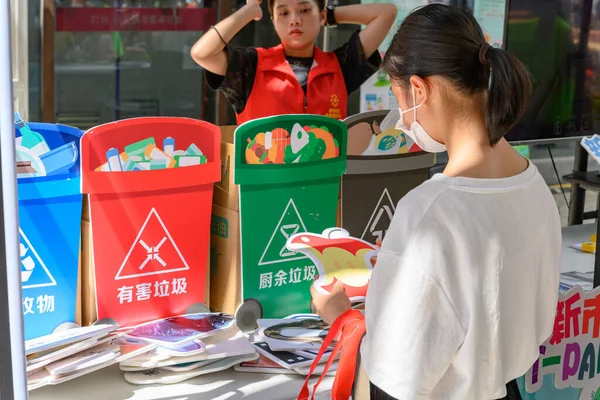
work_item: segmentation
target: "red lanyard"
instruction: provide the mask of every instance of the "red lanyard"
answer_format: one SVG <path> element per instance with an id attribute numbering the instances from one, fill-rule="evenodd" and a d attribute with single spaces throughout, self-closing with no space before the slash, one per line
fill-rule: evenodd
<path id="1" fill-rule="evenodd" d="M 314 386 L 311 398 L 313 400 L 317 388 L 322 381 L 331 365 L 341 350 L 343 350 L 338 363 L 338 367 L 334 381 L 332 391 L 332 400 L 348 400 L 351 394 L 356 372 L 356 364 L 361 340 L 366 330 L 364 317 L 360 311 L 356 310 L 349 310 L 335 320 L 328 333 L 315 359 L 312 364 L 303 386 L 299 395 L 298 400 L 308 400 L 309 392 L 308 385 L 310 377 L 314 371 L 319 361 L 334 339 L 339 336 L 339 338 L 325 366 L 320 378 Z"/>

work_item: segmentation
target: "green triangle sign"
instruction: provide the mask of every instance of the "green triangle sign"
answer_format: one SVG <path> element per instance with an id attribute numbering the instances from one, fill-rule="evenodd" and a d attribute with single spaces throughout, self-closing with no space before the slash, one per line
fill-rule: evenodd
<path id="1" fill-rule="evenodd" d="M 307 258 L 305 255 L 288 250 L 286 246 L 287 239 L 294 234 L 307 231 L 293 199 L 290 199 L 281 217 L 278 222 L 262 255 L 258 265 L 266 265 Z"/>

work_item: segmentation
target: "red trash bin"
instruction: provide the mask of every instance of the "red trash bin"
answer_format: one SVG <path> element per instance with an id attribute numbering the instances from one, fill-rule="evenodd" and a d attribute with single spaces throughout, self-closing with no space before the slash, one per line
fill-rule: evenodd
<path id="1" fill-rule="evenodd" d="M 90 222 L 98 320 L 112 318 L 122 326 L 129 326 L 150 320 L 185 313 L 189 306 L 204 302 L 207 269 L 213 184 L 220 180 L 220 128 L 207 122 L 184 118 L 151 117 L 129 119 L 95 127 L 85 133 L 81 142 L 82 192 L 89 195 Z M 175 149 L 186 149 L 194 142 L 207 158 L 206 164 L 176 168 L 123 172 L 103 172 L 95 170 L 106 161 L 106 152 L 113 147 L 122 153 L 125 146 L 153 136 L 158 148 L 168 136 L 175 139 Z"/>

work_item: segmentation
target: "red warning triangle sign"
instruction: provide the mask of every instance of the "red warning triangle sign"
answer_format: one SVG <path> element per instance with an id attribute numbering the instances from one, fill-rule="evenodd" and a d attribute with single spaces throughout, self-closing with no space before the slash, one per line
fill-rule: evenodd
<path id="1" fill-rule="evenodd" d="M 160 274 L 186 270 L 190 269 L 188 265 L 155 208 L 152 208 L 147 217 L 132 245 L 115 277 L 116 280 Z"/>

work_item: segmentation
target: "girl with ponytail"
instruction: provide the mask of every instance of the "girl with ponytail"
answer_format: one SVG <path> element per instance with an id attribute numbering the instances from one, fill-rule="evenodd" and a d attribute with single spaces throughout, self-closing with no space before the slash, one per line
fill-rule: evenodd
<path id="1" fill-rule="evenodd" d="M 517 59 L 503 51 L 489 46 L 478 23 L 469 13 L 450 6 L 434 4 L 415 10 L 400 26 L 383 60 L 383 65 L 391 77 L 393 92 L 399 103 L 397 127 L 403 130 L 426 152 L 448 152 L 449 161 L 445 170 L 409 193 L 398 203 L 395 214 L 381 247 L 370 283 L 364 316 L 366 331 L 360 349 L 362 364 L 370 382 L 372 399 L 447 399 L 466 400 L 521 399 L 515 379 L 525 374 L 539 357 L 539 347 L 552 333 L 557 302 L 560 267 L 561 229 L 557 208 L 549 189 L 535 166 L 516 152 L 503 137 L 525 112 L 531 88 L 528 71 Z M 313 289 L 313 301 L 323 319 L 342 331 L 340 342 L 345 344 L 343 321 L 352 320 L 352 331 L 357 333 L 357 315 L 340 285 L 331 295 L 323 296 Z M 342 357 L 352 351 L 342 344 Z"/>

